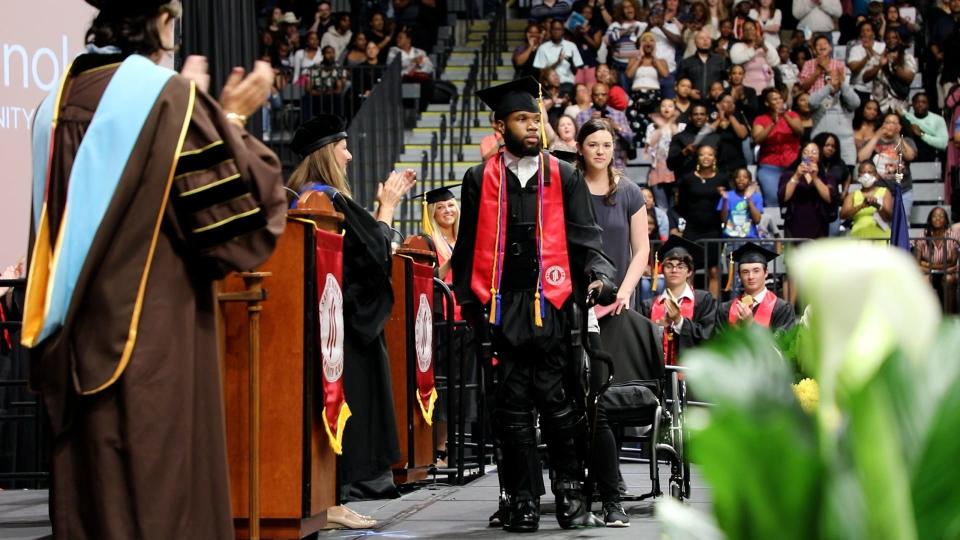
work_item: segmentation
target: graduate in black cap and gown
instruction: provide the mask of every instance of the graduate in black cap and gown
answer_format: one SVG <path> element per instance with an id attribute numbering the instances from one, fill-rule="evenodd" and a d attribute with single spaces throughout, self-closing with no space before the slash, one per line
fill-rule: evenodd
<path id="1" fill-rule="evenodd" d="M 680 236 L 672 235 L 657 251 L 654 273 L 661 268 L 665 279 L 665 287 L 659 296 L 641 302 L 641 312 L 663 328 L 664 361 L 666 365 L 677 365 L 680 351 L 688 350 L 702 343 L 711 337 L 716 321 L 717 301 L 709 292 L 691 288 L 690 280 L 695 269 L 702 265 L 703 248 L 697 244 Z"/>
<path id="2" fill-rule="evenodd" d="M 198 538 L 233 539 L 213 281 L 231 271 L 250 271 L 269 257 L 285 224 L 286 207 L 279 162 L 275 154 L 244 130 L 244 118 L 261 108 L 274 78 L 268 63 L 258 63 L 246 79 L 239 68 L 231 76 L 219 101 L 206 93 L 206 60 L 189 56 L 182 75 L 156 64 L 175 47 L 174 34 L 180 1 L 89 0 L 99 11 L 86 34 L 87 50 L 73 61 L 64 81 L 37 107 L 32 128 L 34 156 L 32 239 L 22 340 L 31 350 L 31 387 L 41 394 L 52 435 L 49 513 L 55 539 L 86 540 Z"/>
<path id="3" fill-rule="evenodd" d="M 585 183 L 573 167 L 542 151 L 542 114 L 538 102 L 539 84 L 529 76 L 475 93 L 494 110 L 494 127 L 503 136 L 504 148 L 485 162 L 468 170 L 463 177 L 461 229 L 452 259 L 455 293 L 466 319 L 476 325 L 489 323 L 498 362 L 499 377 L 493 421 L 493 430 L 503 452 L 500 475 L 511 503 L 501 520 L 506 531 L 533 531 L 539 527 L 539 496 L 544 493 L 535 426 L 537 412 L 553 470 L 558 522 L 565 528 L 596 524 L 596 518 L 584 507 L 581 490 L 582 473 L 573 438 L 583 437 L 587 425 L 584 411 L 574 403 L 566 380 L 571 372 L 570 342 L 571 304 L 578 304 L 583 316 L 589 289 L 602 305 L 614 301 L 616 288 L 609 279 L 616 271 L 604 254 Z"/>
<path id="4" fill-rule="evenodd" d="M 796 315 L 793 307 L 766 288 L 767 264 L 777 258 L 778 254 L 752 242 L 748 242 L 733 252 L 732 257 L 737 264 L 737 273 L 743 285 L 743 294 L 729 301 L 722 303 L 717 313 L 717 327 L 724 327 L 728 325 L 757 324 L 775 331 L 789 329 L 795 323 Z"/>
<path id="5" fill-rule="evenodd" d="M 322 113 L 298 127 L 291 143 L 291 149 L 303 158 L 288 180 L 288 188 L 299 193 L 311 190 L 323 191 L 330 197 L 336 210 L 344 214 L 343 308 L 346 325 L 344 336 L 344 394 L 353 414 L 345 426 L 343 438 L 344 451 L 339 460 L 338 478 L 346 497 L 352 488 L 382 476 L 400 459 L 397 427 L 395 422 L 389 364 L 384 336 L 384 327 L 392 308 L 394 300 L 390 278 L 392 259 L 391 240 L 393 233 L 391 226 L 395 207 L 415 182 L 414 170 L 394 171 L 379 187 L 377 211 L 373 215 L 352 199 L 346 176 L 346 165 L 353 158 L 347 148 L 347 135 L 344 121 L 336 116 Z M 348 514 L 338 516 L 336 522 L 356 528 L 373 526 Z"/>

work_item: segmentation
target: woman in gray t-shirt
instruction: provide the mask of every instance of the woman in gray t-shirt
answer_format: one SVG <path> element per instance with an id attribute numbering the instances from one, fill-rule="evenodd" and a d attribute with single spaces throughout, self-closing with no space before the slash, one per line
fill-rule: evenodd
<path id="1" fill-rule="evenodd" d="M 647 231 L 647 218 L 643 196 L 639 187 L 612 167 L 616 136 L 615 132 L 604 119 L 596 119 L 586 123 L 581 127 L 577 138 L 580 152 L 578 163 L 589 189 L 598 224 L 603 230 L 602 235 L 605 253 L 612 259 L 617 269 L 616 281 L 619 285 L 618 302 L 614 304 L 614 313 L 618 314 L 625 308 L 634 306 L 633 294 L 641 278 L 648 260 L 650 246 Z"/>

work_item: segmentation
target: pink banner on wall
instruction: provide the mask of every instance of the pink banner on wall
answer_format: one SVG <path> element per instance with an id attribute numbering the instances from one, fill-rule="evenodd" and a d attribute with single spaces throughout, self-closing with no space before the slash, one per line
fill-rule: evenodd
<path id="1" fill-rule="evenodd" d="M 44 96 L 54 88 L 71 60 L 84 49 L 84 35 L 97 11 L 81 0 L 34 0 L 30 2 L 5 2 L 4 22 L 0 27 L 0 161 L 2 168 L 0 175 L 0 270 L 15 263 L 26 254 L 29 232 L 31 171 L 30 148 L 30 131 L 35 110 Z"/>

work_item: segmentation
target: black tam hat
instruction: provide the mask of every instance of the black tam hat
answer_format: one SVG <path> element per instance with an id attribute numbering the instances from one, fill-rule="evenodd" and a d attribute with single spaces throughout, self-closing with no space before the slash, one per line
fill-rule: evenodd
<path id="1" fill-rule="evenodd" d="M 576 152 L 573 152 L 561 150 L 553 150 L 549 152 L 558 159 L 575 165 L 578 155 Z"/>
<path id="2" fill-rule="evenodd" d="M 170 2 L 172 0 L 84 0 L 90 5 L 102 11 L 109 11 L 131 15 L 138 14 L 150 14 L 156 12 L 157 8 Z"/>
<path id="3" fill-rule="evenodd" d="M 663 243 L 657 251 L 657 258 L 661 263 L 669 259 L 684 259 L 689 257 L 693 265 L 692 271 L 701 266 L 703 259 L 703 248 L 698 244 L 692 241 L 677 235 L 671 235 L 667 241 Z"/>
<path id="4" fill-rule="evenodd" d="M 446 186 L 441 188 L 435 189 L 424 193 L 425 200 L 427 204 L 432 204 L 443 201 L 454 199 L 454 195 Z"/>
<path id="5" fill-rule="evenodd" d="M 512 112 L 521 111 L 536 113 L 541 112 L 537 102 L 540 95 L 540 84 L 533 78 L 528 76 L 499 85 L 476 91 L 475 95 L 493 110 L 495 119 L 503 119 Z"/>
<path id="6" fill-rule="evenodd" d="M 327 145 L 347 138 L 345 121 L 336 115 L 321 113 L 301 125 L 296 131 L 290 144 L 291 149 L 303 158 Z"/>
<path id="7" fill-rule="evenodd" d="M 732 253 L 732 257 L 735 262 L 739 264 L 750 263 L 757 263 L 766 264 L 780 256 L 776 253 L 752 242 L 747 242 Z"/>

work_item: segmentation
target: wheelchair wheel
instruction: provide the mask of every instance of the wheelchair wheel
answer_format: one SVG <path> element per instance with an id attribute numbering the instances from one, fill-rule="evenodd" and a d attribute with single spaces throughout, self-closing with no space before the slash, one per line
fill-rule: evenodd
<path id="1" fill-rule="evenodd" d="M 690 497 L 690 463 L 685 452 L 683 418 L 687 398 L 685 381 L 679 377 L 677 372 L 673 372 L 671 382 L 673 396 L 672 411 L 673 421 L 671 427 L 673 441 L 680 463 L 679 477 L 677 481 L 680 495 L 675 498 L 681 499 Z M 671 482 L 670 489 L 671 496 L 673 496 L 673 482 Z"/>

